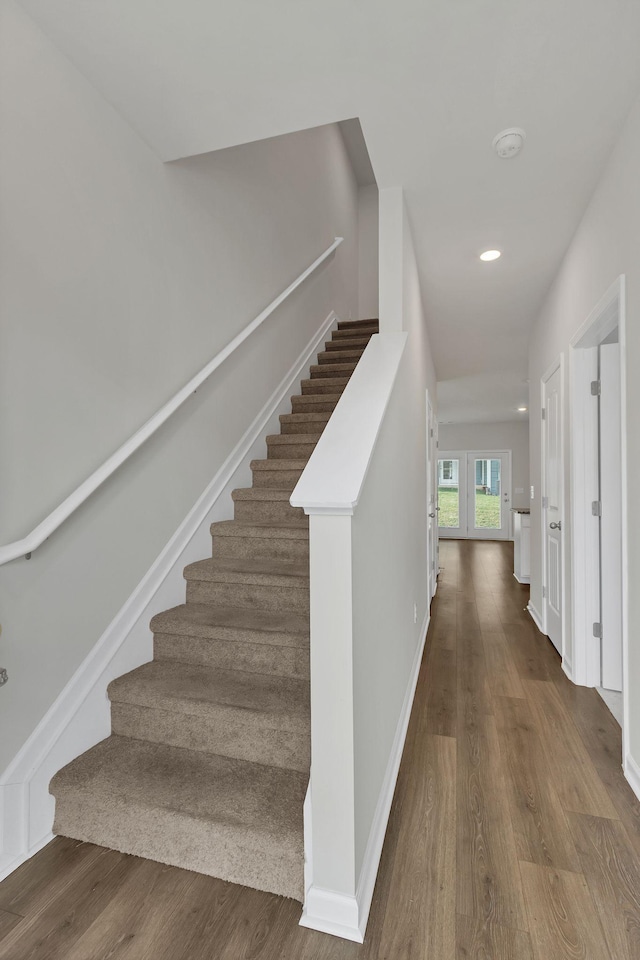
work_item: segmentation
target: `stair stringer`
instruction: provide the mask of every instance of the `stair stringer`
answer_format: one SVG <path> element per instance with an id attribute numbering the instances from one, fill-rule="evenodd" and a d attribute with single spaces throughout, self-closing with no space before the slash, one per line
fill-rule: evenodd
<path id="1" fill-rule="evenodd" d="M 51 840 L 55 802 L 49 791 L 49 783 L 57 771 L 111 734 L 110 703 L 106 692 L 109 682 L 153 659 L 152 638 L 148 622 L 155 613 L 181 603 L 184 597 L 184 567 L 210 553 L 211 547 L 210 525 L 214 522 L 231 518 L 233 509 L 232 490 L 250 483 L 250 462 L 264 455 L 265 434 L 277 434 L 280 426 L 279 415 L 289 413 L 289 395 L 301 381 L 327 334 L 337 326 L 339 317 L 332 310 L 274 391 L 189 513 L 16 756 L 0 777 L 0 881 Z"/>

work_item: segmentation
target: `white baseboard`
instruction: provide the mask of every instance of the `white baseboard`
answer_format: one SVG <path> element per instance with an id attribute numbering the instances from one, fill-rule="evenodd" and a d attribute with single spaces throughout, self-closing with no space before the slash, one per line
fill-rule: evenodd
<path id="1" fill-rule="evenodd" d="M 529 585 L 530 583 L 530 577 L 526 576 L 519 576 L 514 572 L 513 577 L 521 584 Z"/>
<path id="2" fill-rule="evenodd" d="M 529 601 L 526 608 L 534 622 L 539 631 L 544 634 L 544 631 L 542 623 L 542 617 L 533 604 Z"/>
<path id="3" fill-rule="evenodd" d="M 564 657 L 561 662 L 561 666 L 563 671 L 569 680 L 574 683 L 576 682 L 574 678 L 571 662 Z"/>
<path id="4" fill-rule="evenodd" d="M 629 753 L 626 753 L 624 764 L 623 763 L 624 774 L 638 800 L 640 800 L 640 767 Z"/>
<path id="5" fill-rule="evenodd" d="M 300 921 L 300 925 L 318 931 L 359 943 L 364 942 L 364 928 L 359 921 L 360 910 L 356 897 L 319 888 L 312 885 L 306 893 L 304 911 Z"/>
<path id="6" fill-rule="evenodd" d="M 289 394 L 337 319 L 333 310 L 294 363 L 185 519 L 1 777 L 0 784 L 0 879 L 15 869 L 51 839 L 54 814 L 54 800 L 48 791 L 49 782 L 55 773 L 72 760 L 110 734 L 110 706 L 106 689 L 111 680 L 152 659 L 152 637 L 148 622 L 155 613 L 184 602 L 185 590 L 183 570 L 186 565 L 211 553 L 210 523 L 232 516 L 231 490 L 251 483 L 250 459 L 264 457 L 264 436 L 279 431 L 279 414 L 287 412 Z"/>
<path id="7" fill-rule="evenodd" d="M 356 942 L 363 943 L 374 891 L 383 846 L 408 727 L 430 619 L 429 605 L 422 626 L 418 644 L 377 804 L 357 885 L 355 897 L 315 887 L 312 882 L 306 892 L 304 907 L 300 925 Z M 311 809 L 307 812 L 310 819 Z"/>

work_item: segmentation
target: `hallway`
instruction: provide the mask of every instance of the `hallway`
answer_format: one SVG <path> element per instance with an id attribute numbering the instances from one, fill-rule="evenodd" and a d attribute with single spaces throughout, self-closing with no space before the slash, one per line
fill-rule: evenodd
<path id="1" fill-rule="evenodd" d="M 0 960 L 286 960 L 632 960 L 640 956 L 640 807 L 623 777 L 620 765 L 620 729 L 595 691 L 574 687 L 563 675 L 557 654 L 524 612 L 528 591 L 512 577 L 512 544 L 503 542 L 449 541 L 441 543 L 441 574 L 365 943 L 362 947 L 298 927 L 299 903 L 59 837 L 0 885 Z"/>

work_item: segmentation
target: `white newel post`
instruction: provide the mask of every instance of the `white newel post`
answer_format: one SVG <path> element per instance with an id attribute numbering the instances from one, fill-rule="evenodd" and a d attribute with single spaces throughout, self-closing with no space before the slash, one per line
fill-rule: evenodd
<path id="1" fill-rule="evenodd" d="M 312 513 L 309 518 L 311 590 L 311 712 L 312 766 L 310 787 L 312 816 L 311 831 L 312 858 L 311 885 L 307 893 L 302 924 L 359 940 L 355 868 L 354 741 L 351 514 Z"/>

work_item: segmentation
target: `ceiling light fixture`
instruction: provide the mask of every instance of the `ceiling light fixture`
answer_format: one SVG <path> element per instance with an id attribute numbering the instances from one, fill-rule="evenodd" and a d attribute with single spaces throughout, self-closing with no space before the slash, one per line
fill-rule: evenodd
<path id="1" fill-rule="evenodd" d="M 501 255 L 501 251 L 497 250 L 488 250 L 480 254 L 480 259 L 485 262 L 493 261 L 498 259 Z"/>
<path id="2" fill-rule="evenodd" d="M 492 141 L 492 145 L 499 158 L 504 159 L 511 159 L 518 155 L 522 149 L 526 136 L 525 131 L 520 128 L 507 128 L 496 135 Z"/>
<path id="3" fill-rule="evenodd" d="M 522 406 L 517 408 L 518 412 L 525 412 L 527 411 L 527 407 L 526 406 Z"/>

